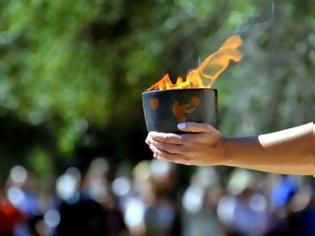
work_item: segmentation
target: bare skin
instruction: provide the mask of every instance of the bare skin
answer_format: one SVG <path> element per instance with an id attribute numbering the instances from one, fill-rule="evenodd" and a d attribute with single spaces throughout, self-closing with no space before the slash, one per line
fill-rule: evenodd
<path id="1" fill-rule="evenodd" d="M 315 176 L 315 125 L 311 123 L 273 133 L 250 137 L 234 138 L 224 137 L 220 132 L 210 125 L 190 122 L 178 124 L 179 129 L 188 133 L 181 134 L 150 132 L 148 135 L 146 141 L 153 153 L 155 158 L 182 164 L 191 165 L 221 165 L 238 167 L 282 174 L 303 175 L 311 175 Z"/>

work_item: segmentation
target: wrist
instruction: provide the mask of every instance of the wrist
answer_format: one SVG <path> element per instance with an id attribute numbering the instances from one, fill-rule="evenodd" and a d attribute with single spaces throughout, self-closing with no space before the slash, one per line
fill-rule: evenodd
<path id="1" fill-rule="evenodd" d="M 226 165 L 228 164 L 228 160 L 230 157 L 229 150 L 231 150 L 230 145 L 231 147 L 231 138 L 230 138 L 223 136 L 222 135 L 220 142 L 221 148 L 221 152 L 219 156 L 220 157 L 218 161 L 219 162 L 218 165 Z"/>
<path id="2" fill-rule="evenodd" d="M 222 146 L 222 152 L 221 165 L 231 166 L 238 167 L 246 166 L 247 162 L 251 160 L 249 157 L 253 155 L 253 153 L 257 153 L 257 151 L 261 148 L 258 141 L 258 137 L 256 136 L 253 136 L 249 137 L 239 137 L 235 138 L 227 137 L 223 137 Z"/>

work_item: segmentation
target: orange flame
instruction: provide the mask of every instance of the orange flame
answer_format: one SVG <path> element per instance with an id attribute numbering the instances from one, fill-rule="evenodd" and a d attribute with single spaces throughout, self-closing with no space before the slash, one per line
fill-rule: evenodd
<path id="1" fill-rule="evenodd" d="M 150 87 L 147 91 L 156 90 L 186 89 L 193 88 L 211 88 L 220 75 L 228 66 L 231 60 L 235 62 L 238 62 L 242 59 L 243 55 L 238 49 L 242 45 L 242 40 L 240 36 L 234 35 L 227 39 L 223 44 L 217 51 L 210 55 L 203 61 L 199 67 L 195 69 L 188 73 L 185 81 L 180 75 L 177 79 L 175 84 L 173 84 L 169 76 L 169 74 L 165 74 L 163 78 L 159 81 Z"/>

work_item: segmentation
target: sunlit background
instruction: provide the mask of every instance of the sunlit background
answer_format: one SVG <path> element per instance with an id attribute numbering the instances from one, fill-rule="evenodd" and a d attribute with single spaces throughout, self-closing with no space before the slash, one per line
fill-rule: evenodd
<path id="1" fill-rule="evenodd" d="M 250 0 L 140 0 L 136 1 L 108 0 L 0 0 L 0 235 L 65 235 L 208 236 L 241 235 L 248 236 L 315 235 L 314 185 L 312 177 L 283 176 L 223 167 L 195 167 L 176 165 L 154 160 L 144 141 L 147 133 L 142 110 L 141 93 L 168 71 L 172 77 L 185 74 L 209 54 L 217 49 L 225 39 L 237 33 L 244 38 L 242 50 L 245 56 L 240 63 L 234 64 L 221 76 L 214 86 L 219 92 L 219 129 L 225 136 L 239 136 L 265 133 L 315 121 L 315 0 L 274 1 Z"/>

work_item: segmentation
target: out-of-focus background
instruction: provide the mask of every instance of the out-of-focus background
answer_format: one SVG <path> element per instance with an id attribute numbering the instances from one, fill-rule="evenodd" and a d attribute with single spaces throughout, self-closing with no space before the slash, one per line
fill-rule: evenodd
<path id="1" fill-rule="evenodd" d="M 244 38 L 242 62 L 232 65 L 213 86 L 219 90 L 219 129 L 227 136 L 253 135 L 282 129 L 313 121 L 315 116 L 315 0 L 274 1 L 248 0 L 140 0 L 136 1 L 110 0 L 0 0 L 0 235 L 122 235 L 153 236 L 182 235 L 186 236 L 263 235 L 315 235 L 315 214 L 313 194 L 314 180 L 310 177 L 284 176 L 224 167 L 196 167 L 176 165 L 154 160 L 144 141 L 147 134 L 142 111 L 141 93 L 168 71 L 172 76 L 181 75 L 198 65 L 202 59 L 219 47 L 224 40 L 234 34 L 239 34 Z"/>

